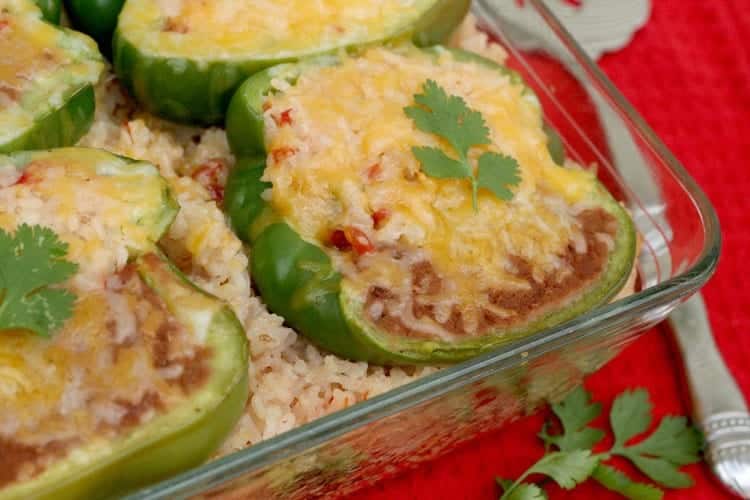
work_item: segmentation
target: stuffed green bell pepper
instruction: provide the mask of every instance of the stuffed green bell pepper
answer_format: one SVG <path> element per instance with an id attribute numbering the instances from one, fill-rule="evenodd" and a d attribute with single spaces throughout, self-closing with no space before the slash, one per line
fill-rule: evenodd
<path id="1" fill-rule="evenodd" d="M 42 149 L 72 145 L 87 132 L 93 120 L 95 103 L 93 87 L 105 67 L 94 42 L 85 36 L 67 29 L 54 26 L 43 20 L 41 11 L 32 0 L 0 0 L 0 120 L 0 153 L 21 150 Z"/>
<path id="2" fill-rule="evenodd" d="M 421 45 L 433 45 L 448 36 L 466 14 L 470 0 L 384 0 L 377 2 L 365 0 L 328 0 L 312 2 L 305 0 L 278 2 L 266 0 L 224 0 L 209 2 L 182 0 L 155 3 L 148 0 L 128 0 L 120 14 L 113 41 L 114 65 L 119 76 L 139 101 L 151 112 L 176 121 L 211 124 L 222 121 L 231 96 L 245 78 L 271 65 L 355 46 L 410 39 Z"/>
<path id="3" fill-rule="evenodd" d="M 539 102 L 518 76 L 466 52 L 437 49 L 402 48 L 372 48 L 358 55 L 325 58 L 271 68 L 248 79 L 233 98 L 227 116 L 227 130 L 233 150 L 243 157 L 228 179 L 225 204 L 237 232 L 252 245 L 252 277 L 268 307 L 320 346 L 346 358 L 386 364 L 453 363 L 561 323 L 608 301 L 624 286 L 634 262 L 636 236 L 630 217 L 597 180 L 595 174 L 568 162 L 563 168 L 552 159 Z"/>
<path id="4" fill-rule="evenodd" d="M 100 150 L 69 148 L 38 152 L 22 152 L 0 157 L 0 406 L 0 500 L 25 499 L 111 498 L 201 463 L 214 452 L 242 414 L 248 392 L 247 369 L 248 349 L 243 329 L 229 306 L 190 283 L 158 249 L 157 243 L 180 209 L 154 165 L 122 158 Z"/>

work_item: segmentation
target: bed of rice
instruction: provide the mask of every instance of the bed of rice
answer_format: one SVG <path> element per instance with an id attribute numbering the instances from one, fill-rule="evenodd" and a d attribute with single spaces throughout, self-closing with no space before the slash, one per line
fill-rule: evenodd
<path id="1" fill-rule="evenodd" d="M 251 445 L 327 414 L 347 407 L 433 372 L 437 368 L 390 369 L 347 361 L 321 351 L 283 324 L 283 319 L 270 313 L 253 292 L 247 270 L 249 254 L 228 226 L 226 219 L 207 189 L 190 176 L 199 165 L 217 159 L 230 166 L 234 163 L 223 130 L 218 128 L 200 129 L 176 125 L 138 111 L 124 93 L 110 72 L 97 87 L 97 109 L 94 125 L 79 145 L 102 148 L 123 155 L 155 163 L 170 183 L 182 209 L 162 244 L 169 255 L 189 253 L 194 271 L 190 277 L 200 286 L 230 303 L 245 326 L 252 353 L 249 372 L 251 395 L 242 419 L 219 453 L 226 454 Z M 450 44 L 483 54 L 501 62 L 505 59 L 505 52 L 500 46 L 490 43 L 485 35 L 476 29 L 474 21 L 470 16 L 456 32 Z"/>

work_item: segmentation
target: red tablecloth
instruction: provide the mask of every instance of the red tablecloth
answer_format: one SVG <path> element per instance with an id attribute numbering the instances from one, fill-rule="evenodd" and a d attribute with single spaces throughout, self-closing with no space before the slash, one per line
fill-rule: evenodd
<path id="1" fill-rule="evenodd" d="M 704 290 L 718 344 L 745 394 L 750 398 L 750 282 L 746 274 L 750 269 L 750 137 L 750 0 L 655 0 L 651 19 L 625 50 L 603 57 L 601 66 L 699 182 L 714 203 L 723 226 L 724 246 L 717 274 Z M 498 491 L 493 479 L 496 475 L 515 478 L 544 453 L 536 434 L 542 425 L 543 415 L 535 415 L 510 425 L 425 466 L 355 495 L 358 500 L 431 499 L 497 499 Z M 606 411 L 616 395 L 627 388 L 644 387 L 652 394 L 656 416 L 690 413 L 676 355 L 669 335 L 660 328 L 648 333 L 585 383 L 597 400 L 604 402 Z M 687 467 L 696 484 L 692 489 L 669 491 L 667 499 L 730 498 L 713 480 L 704 465 Z M 569 493 L 550 488 L 551 498 L 619 498 L 594 484 L 588 483 Z"/>

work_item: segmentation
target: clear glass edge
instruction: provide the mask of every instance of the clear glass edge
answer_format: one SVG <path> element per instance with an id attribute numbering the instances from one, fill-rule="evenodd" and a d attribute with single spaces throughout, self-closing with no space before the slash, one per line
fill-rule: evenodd
<path id="1" fill-rule="evenodd" d="M 704 224 L 705 245 L 695 265 L 676 276 L 629 297 L 590 312 L 557 327 L 500 348 L 495 351 L 443 370 L 346 409 L 315 420 L 300 427 L 136 492 L 125 498 L 132 500 L 180 497 L 223 484 L 241 475 L 260 470 L 282 460 L 316 448 L 338 437 L 370 423 L 408 409 L 539 356 L 598 334 L 601 326 L 627 321 L 660 306 L 688 298 L 705 284 L 716 269 L 721 247 L 721 235 L 717 215 L 709 199 L 683 166 L 599 67 L 585 54 L 580 46 L 541 0 L 531 0 L 531 4 L 558 35 L 595 85 L 633 125 L 634 129 L 679 180 L 695 204 Z"/>
<path id="2" fill-rule="evenodd" d="M 566 47 L 570 51 L 599 91 L 611 99 L 617 109 L 622 112 L 633 125 L 643 140 L 654 150 L 689 193 L 703 219 L 706 236 L 706 244 L 696 267 L 715 250 L 717 261 L 721 246 L 721 236 L 719 220 L 714 208 L 708 197 L 685 168 L 614 84 L 598 65 L 588 57 L 580 45 L 544 3 L 543 0 L 529 0 L 548 25 L 559 37 Z M 663 283 L 667 284 L 681 276 L 677 276 Z"/>

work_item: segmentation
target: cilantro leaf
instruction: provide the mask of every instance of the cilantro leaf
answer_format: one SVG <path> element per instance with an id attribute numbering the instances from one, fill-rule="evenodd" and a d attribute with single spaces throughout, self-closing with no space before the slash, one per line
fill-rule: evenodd
<path id="1" fill-rule="evenodd" d="M 700 461 L 700 452 L 703 444 L 701 434 L 693 427 L 689 426 L 685 417 L 668 416 L 663 418 L 655 431 L 646 439 L 627 448 L 628 452 L 659 457 L 679 465 L 686 465 Z"/>
<path id="2" fill-rule="evenodd" d="M 487 152 L 482 155 L 478 161 L 478 186 L 492 192 L 497 198 L 508 201 L 513 198 L 513 192 L 507 187 L 517 185 L 521 182 L 520 169 L 518 162 L 513 158 L 502 154 Z"/>
<path id="3" fill-rule="evenodd" d="M 547 495 L 541 488 L 534 484 L 526 483 L 521 483 L 507 493 L 501 496 L 501 500 L 547 500 Z"/>
<path id="4" fill-rule="evenodd" d="M 545 475 L 551 478 L 561 487 L 565 489 L 571 489 L 587 479 L 599 463 L 599 457 L 593 456 L 589 450 L 578 450 L 569 452 L 554 452 L 547 455 L 540 460 L 530 468 L 527 474 L 531 474 L 536 473 Z"/>
<path id="5" fill-rule="evenodd" d="M 510 201 L 513 197 L 513 193 L 508 187 L 521 183 L 520 170 L 517 161 L 507 156 L 496 153 L 485 153 L 479 158 L 476 175 L 469 159 L 469 151 L 472 147 L 491 144 L 490 131 L 481 113 L 470 108 L 460 96 L 450 95 L 433 80 L 426 80 L 421 93 L 414 96 L 416 105 L 405 107 L 404 112 L 411 119 L 419 130 L 439 136 L 452 146 L 458 159 L 452 158 L 439 148 L 427 147 L 413 147 L 412 151 L 426 174 L 434 178 L 470 179 L 472 190 L 472 202 L 475 212 L 478 208 L 478 189 L 483 188 L 488 190 L 501 200 Z"/>
<path id="6" fill-rule="evenodd" d="M 680 471 L 678 466 L 666 460 L 639 455 L 626 455 L 640 471 L 657 483 L 669 488 L 686 488 L 693 485 L 693 481 L 690 475 Z"/>
<path id="7" fill-rule="evenodd" d="M 49 287 L 65 281 L 78 270 L 77 264 L 64 260 L 68 249 L 67 244 L 61 241 L 51 229 L 38 226 L 29 226 L 24 224 L 18 227 L 14 236 L 0 229 L 0 330 L 22 329 L 31 331 L 47 338 L 71 316 L 75 296 L 68 291 Z"/>
<path id="8" fill-rule="evenodd" d="M 663 497 L 663 491 L 646 483 L 635 482 L 619 470 L 607 465 L 599 464 L 592 474 L 592 478 L 611 491 L 615 492 L 631 500 L 661 500 Z"/>
<path id="9" fill-rule="evenodd" d="M 552 410 L 561 423 L 562 431 L 558 434 L 550 434 L 548 422 L 538 435 L 547 445 L 548 453 L 526 471 L 515 483 L 510 484 L 506 481 L 499 481 L 505 492 L 504 498 L 511 498 L 511 494 L 530 474 L 543 474 L 549 476 L 564 488 L 571 488 L 590 477 L 610 490 L 635 500 L 660 500 L 664 493 L 655 486 L 634 481 L 617 469 L 602 463 L 616 455 L 626 458 L 654 482 L 669 488 L 684 488 L 693 485 L 692 477 L 680 470 L 680 466 L 701 461 L 702 435 L 683 417 L 665 417 L 651 434 L 635 444 L 627 444 L 630 440 L 646 432 L 650 426 L 652 406 L 646 391 L 642 389 L 627 391 L 619 395 L 613 404 L 609 420 L 616 440 L 609 451 L 593 454 L 589 450 L 603 438 L 603 431 L 588 426 L 601 413 L 601 405 L 591 402 L 591 396 L 584 388 L 578 387 L 559 403 L 552 405 Z M 554 446 L 561 451 L 548 451 Z"/>
<path id="10" fill-rule="evenodd" d="M 490 144 L 489 130 L 481 113 L 468 107 L 464 99 L 459 96 L 450 95 L 433 80 L 427 80 L 423 88 L 423 93 L 414 96 L 416 103 L 421 105 L 425 108 L 414 106 L 405 108 L 405 112 L 415 123 L 420 130 L 440 136 L 450 143 L 461 158 L 465 158 L 471 146 Z"/>
<path id="11" fill-rule="evenodd" d="M 599 463 L 600 457 L 591 454 L 590 450 L 578 450 L 570 452 L 556 452 L 548 453 L 527 470 L 519 479 L 512 483 L 503 479 L 495 478 L 504 491 L 501 500 L 535 498 L 546 498 L 546 494 L 540 489 L 534 485 L 522 482 L 529 476 L 535 474 L 540 474 L 550 477 L 561 487 L 565 489 L 571 489 L 587 479 Z"/>
<path id="12" fill-rule="evenodd" d="M 626 444 L 630 439 L 646 431 L 650 424 L 652 406 L 644 389 L 624 393 L 615 400 L 610 417 L 615 440 L 611 453 L 628 459 L 642 472 L 657 483 L 670 488 L 684 488 L 693 485 L 692 478 L 679 470 L 680 466 L 699 461 L 702 444 L 701 437 L 697 430 L 688 425 L 684 417 L 664 417 L 654 432 L 641 442 L 631 445 Z"/>
<path id="13" fill-rule="evenodd" d="M 615 447 L 620 446 L 625 446 L 628 440 L 646 431 L 651 423 L 651 414 L 652 406 L 649 400 L 647 392 L 641 388 L 633 391 L 625 391 L 616 398 L 613 404 L 610 414 L 610 422 L 615 438 Z"/>
<path id="14" fill-rule="evenodd" d="M 413 153 L 420 163 L 424 172 L 428 175 L 435 178 L 453 178 L 460 179 L 470 177 L 472 175 L 466 164 L 448 157 L 443 151 L 437 148 L 427 147 L 412 147 Z"/>
<path id="15" fill-rule="evenodd" d="M 552 405 L 552 409 L 562 425 L 563 432 L 558 435 L 551 435 L 547 432 L 548 424 L 544 426 L 538 436 L 549 446 L 555 445 L 560 451 L 570 451 L 582 449 L 590 449 L 604 437 L 604 431 L 586 426 L 601 413 L 601 403 L 590 403 L 590 395 L 583 387 L 579 386 L 570 393 L 563 401 Z"/>

